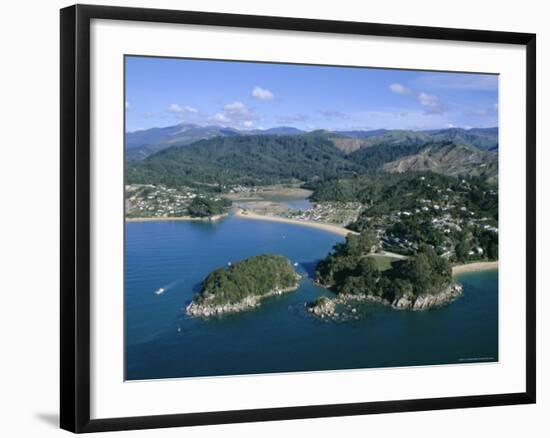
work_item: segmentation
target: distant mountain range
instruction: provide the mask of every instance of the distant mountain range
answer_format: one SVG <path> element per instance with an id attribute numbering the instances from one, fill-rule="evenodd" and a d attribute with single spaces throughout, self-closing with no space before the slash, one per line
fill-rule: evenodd
<path id="1" fill-rule="evenodd" d="M 126 160 L 126 179 L 128 183 L 161 183 L 169 185 L 198 185 L 269 184 L 294 181 L 315 182 L 334 178 L 351 177 L 368 171 L 379 170 L 390 172 L 428 171 L 456 176 L 478 176 L 490 182 L 498 181 L 498 154 L 490 151 L 498 149 L 497 130 L 490 129 L 473 132 L 456 129 L 432 131 L 380 131 L 370 136 L 355 131 L 355 137 L 345 136 L 339 132 L 323 131 L 303 132 L 293 128 L 276 128 L 258 133 L 215 127 L 199 128 L 193 126 L 178 130 L 163 129 L 164 142 L 157 144 L 155 152 L 140 160 Z M 127 151 L 127 156 L 134 151 L 144 151 L 143 146 L 139 146 L 133 137 L 134 148 Z M 207 138 L 195 140 L 201 129 Z"/>
<path id="2" fill-rule="evenodd" d="M 459 128 L 423 131 L 401 130 L 387 130 L 383 129 L 373 130 L 330 131 L 324 130 L 308 132 L 292 127 L 281 126 L 263 130 L 257 129 L 248 131 L 214 125 L 204 126 L 183 123 L 174 126 L 150 129 L 126 133 L 125 146 L 127 161 L 139 161 L 162 150 L 176 145 L 181 146 L 188 145 L 198 141 L 218 137 L 253 136 L 270 136 L 274 135 L 285 136 L 322 135 L 329 139 L 335 146 L 346 154 L 352 153 L 357 150 L 373 146 L 384 145 L 412 144 L 423 145 L 431 142 L 446 141 L 472 146 L 483 151 L 498 151 L 498 128 L 477 128 L 468 130 Z"/>
<path id="3" fill-rule="evenodd" d="M 178 125 L 161 128 L 154 128 L 126 133 L 125 140 L 126 159 L 130 161 L 138 161 L 143 159 L 150 155 L 177 144 L 178 145 L 190 144 L 197 141 L 210 138 L 217 137 L 237 136 L 242 134 L 237 130 L 213 125 L 211 126 L 202 126 L 191 124 L 178 124 Z"/>

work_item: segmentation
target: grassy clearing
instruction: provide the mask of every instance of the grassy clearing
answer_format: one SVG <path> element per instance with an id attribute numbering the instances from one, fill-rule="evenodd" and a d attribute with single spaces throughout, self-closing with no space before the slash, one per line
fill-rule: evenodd
<path id="1" fill-rule="evenodd" d="M 391 263 L 399 259 L 392 257 L 384 255 L 375 254 L 371 254 L 370 257 L 372 257 L 375 261 L 379 270 L 383 271 L 387 270 L 391 268 Z"/>

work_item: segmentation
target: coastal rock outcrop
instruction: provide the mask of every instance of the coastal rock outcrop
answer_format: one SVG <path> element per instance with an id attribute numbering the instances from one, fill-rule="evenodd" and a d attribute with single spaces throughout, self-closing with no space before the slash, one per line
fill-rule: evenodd
<path id="1" fill-rule="evenodd" d="M 415 296 L 412 294 L 405 295 L 398 299 L 395 299 L 391 304 L 393 308 L 400 309 L 421 310 L 425 310 L 430 308 L 444 305 L 450 303 L 463 293 L 463 287 L 458 284 L 454 283 L 450 285 L 443 291 L 437 294 L 430 294 Z"/>
<path id="2" fill-rule="evenodd" d="M 463 287 L 459 284 L 453 283 L 441 292 L 436 294 L 429 294 L 416 296 L 412 294 L 407 294 L 397 299 L 390 301 L 379 296 L 368 294 L 339 294 L 334 297 L 321 297 L 306 306 L 308 311 L 314 315 L 321 318 L 338 319 L 358 319 L 359 315 L 358 308 L 353 304 L 364 302 L 375 302 L 390 306 L 398 310 L 406 310 L 419 311 L 426 310 L 448 304 L 453 301 L 461 295 L 463 291 Z"/>
<path id="3" fill-rule="evenodd" d="M 218 316 L 229 313 L 234 313 L 252 309 L 259 306 L 262 299 L 272 296 L 281 295 L 285 293 L 293 291 L 297 289 L 300 285 L 296 284 L 287 288 L 277 288 L 260 296 L 247 296 L 240 301 L 234 303 L 218 304 L 214 304 L 212 299 L 208 298 L 201 303 L 193 301 L 185 308 L 186 313 L 191 316 L 207 317 Z M 209 296 L 213 298 L 214 294 Z"/>
<path id="4" fill-rule="evenodd" d="M 337 304 L 335 300 L 327 297 L 321 297 L 314 302 L 309 308 L 309 311 L 320 317 L 334 316 L 336 309 L 336 304 Z"/>

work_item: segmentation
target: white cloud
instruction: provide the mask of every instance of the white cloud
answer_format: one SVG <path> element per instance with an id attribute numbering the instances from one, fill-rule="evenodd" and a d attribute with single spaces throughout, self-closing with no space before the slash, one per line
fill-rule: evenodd
<path id="1" fill-rule="evenodd" d="M 229 122 L 229 119 L 222 113 L 218 113 L 214 115 L 213 119 L 219 122 L 226 123 L 224 122 Z"/>
<path id="2" fill-rule="evenodd" d="M 246 106 L 246 105 L 239 101 L 235 101 L 235 102 L 224 105 L 223 109 L 227 114 L 234 115 L 244 115 L 249 114 L 249 110 Z"/>
<path id="3" fill-rule="evenodd" d="M 259 120 L 256 114 L 243 103 L 239 101 L 235 101 L 224 105 L 221 110 L 212 117 L 214 121 L 221 123 L 227 126 L 231 126 L 241 128 L 243 127 L 248 128 L 253 126 L 255 122 Z"/>
<path id="4" fill-rule="evenodd" d="M 411 89 L 406 87 L 401 84 L 397 83 L 392 83 L 389 87 L 390 91 L 391 91 L 396 94 L 410 94 L 412 90 Z"/>
<path id="5" fill-rule="evenodd" d="M 270 90 L 257 86 L 255 87 L 254 87 L 251 93 L 254 98 L 261 100 L 270 100 L 274 99 L 274 95 Z"/>
<path id="6" fill-rule="evenodd" d="M 443 114 L 445 111 L 445 107 L 440 100 L 438 96 L 429 94 L 424 92 L 418 92 L 399 83 L 393 83 L 388 87 L 393 93 L 402 95 L 414 93 L 418 101 L 424 108 L 424 112 L 431 115 L 438 114 Z"/>
<path id="7" fill-rule="evenodd" d="M 173 103 L 168 107 L 168 111 L 177 114 L 181 115 L 190 114 L 195 114 L 199 112 L 196 108 L 189 106 L 181 106 L 177 103 Z"/>
<path id="8" fill-rule="evenodd" d="M 129 102 L 126 99 L 125 104 L 125 108 L 126 110 L 130 110 L 132 108 Z"/>
<path id="9" fill-rule="evenodd" d="M 422 92 L 417 95 L 417 99 L 424 108 L 426 114 L 440 114 L 444 113 L 445 109 L 439 98 L 439 97 Z"/>

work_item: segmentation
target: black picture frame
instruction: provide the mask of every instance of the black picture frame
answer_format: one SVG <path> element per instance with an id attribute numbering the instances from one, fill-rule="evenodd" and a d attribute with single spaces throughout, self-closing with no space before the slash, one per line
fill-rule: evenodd
<path id="1" fill-rule="evenodd" d="M 60 70 L 61 108 L 60 112 L 61 148 L 61 240 L 60 305 L 61 315 L 60 382 L 60 427 L 75 433 L 262 421 L 462 408 L 535 403 L 536 399 L 536 213 L 536 113 L 536 34 L 337 21 L 151 9 L 84 5 L 75 5 L 60 10 L 60 43 L 61 57 Z M 526 360 L 525 392 L 437 398 L 275 408 L 115 418 L 90 419 L 90 132 L 90 22 L 94 19 L 121 20 L 162 23 L 173 23 L 329 33 L 512 44 L 526 46 L 526 152 L 527 156 L 526 263 Z"/>

